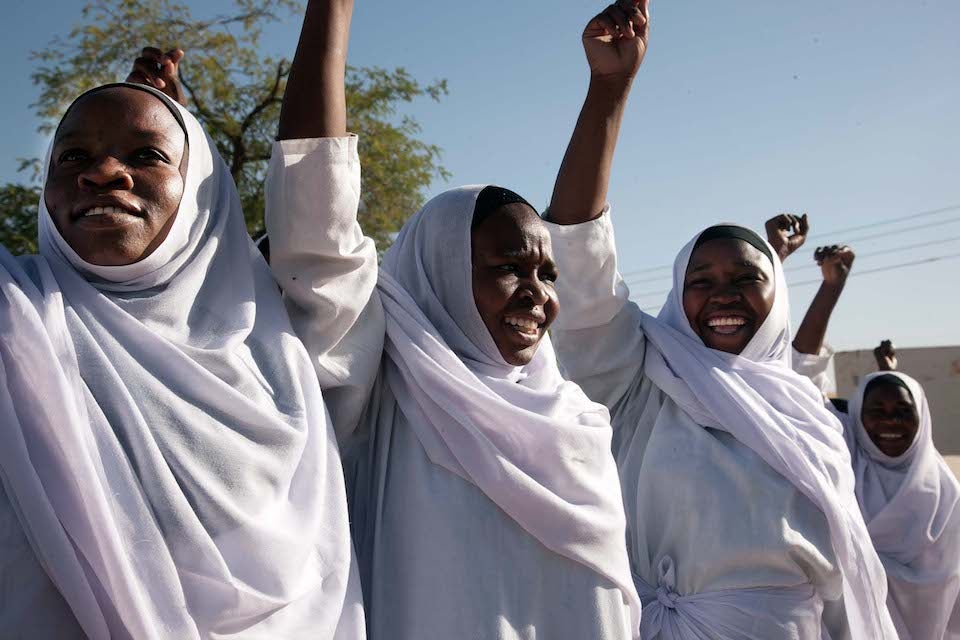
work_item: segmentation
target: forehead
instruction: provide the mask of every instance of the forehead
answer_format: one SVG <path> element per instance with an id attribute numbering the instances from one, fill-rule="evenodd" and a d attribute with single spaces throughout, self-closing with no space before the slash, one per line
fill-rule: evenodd
<path id="1" fill-rule="evenodd" d="M 101 140 L 112 140 L 127 136 L 151 136 L 176 141 L 185 139 L 179 124 L 167 107 L 156 97 L 146 92 L 127 87 L 116 87 L 95 92 L 82 97 L 74 103 L 58 127 L 55 142 L 60 143 L 69 139 L 87 136 L 94 136 Z"/>
<path id="2" fill-rule="evenodd" d="M 750 266 L 757 267 L 769 274 L 772 270 L 769 259 L 755 247 L 743 240 L 735 238 L 716 238 L 703 243 L 694 250 L 687 265 L 687 272 L 700 269 L 716 267 L 723 268 L 732 268 Z"/>
<path id="3" fill-rule="evenodd" d="M 880 381 L 871 385 L 866 394 L 864 400 L 864 404 L 886 402 L 902 402 L 910 405 L 914 405 L 914 401 L 912 395 L 907 389 L 900 385 L 889 381 Z"/>
<path id="4" fill-rule="evenodd" d="M 522 251 L 534 248 L 550 248 L 550 234 L 542 220 L 531 207 L 521 203 L 512 203 L 499 208 L 471 232 L 474 246 L 481 249 L 501 252 L 510 251 Z"/>

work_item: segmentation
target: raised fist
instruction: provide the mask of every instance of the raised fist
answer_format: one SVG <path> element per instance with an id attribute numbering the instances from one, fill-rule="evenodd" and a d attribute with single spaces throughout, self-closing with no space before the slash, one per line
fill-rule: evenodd
<path id="1" fill-rule="evenodd" d="M 815 250 L 814 259 L 821 268 L 824 282 L 836 285 L 843 285 L 848 276 L 855 258 L 855 254 L 851 248 L 845 245 L 820 246 Z"/>
<path id="2" fill-rule="evenodd" d="M 649 29 L 649 0 L 619 0 L 591 19 L 581 37 L 593 77 L 621 78 L 629 80 L 635 76 L 644 58 L 647 48 Z"/>
<path id="3" fill-rule="evenodd" d="M 872 351 L 876 360 L 879 371 L 896 371 L 898 366 L 898 361 L 895 348 L 890 340 L 884 340 Z"/>
<path id="4" fill-rule="evenodd" d="M 765 225 L 768 242 L 774 247 L 782 262 L 805 243 L 809 228 L 807 213 L 799 217 L 791 214 L 780 214 L 768 220 Z"/>
<path id="5" fill-rule="evenodd" d="M 160 49 L 152 47 L 145 47 L 142 51 L 140 57 L 135 59 L 132 70 L 125 81 L 152 86 L 183 106 L 187 106 L 187 99 L 178 75 L 179 63 L 185 54 L 182 49 L 173 49 L 164 54 Z"/>

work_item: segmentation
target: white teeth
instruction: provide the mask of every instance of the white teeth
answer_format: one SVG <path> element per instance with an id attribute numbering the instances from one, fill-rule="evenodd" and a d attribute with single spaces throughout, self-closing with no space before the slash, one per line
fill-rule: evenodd
<path id="1" fill-rule="evenodd" d="M 122 208 L 111 206 L 103 207 L 94 207 L 88 210 L 84 213 L 84 217 L 111 214 L 117 214 L 132 215 Z"/>
<path id="2" fill-rule="evenodd" d="M 536 333 L 539 327 L 538 323 L 532 320 L 522 318 L 508 317 L 504 319 L 507 324 L 517 328 L 526 333 Z"/>
<path id="3" fill-rule="evenodd" d="M 883 433 L 879 434 L 878 433 L 878 437 L 882 439 L 887 439 L 891 440 L 895 439 L 899 439 L 903 436 L 901 434 Z"/>
<path id="4" fill-rule="evenodd" d="M 720 317 L 711 319 L 706 323 L 711 327 L 722 326 L 742 326 L 746 324 L 746 320 L 741 317 Z"/>

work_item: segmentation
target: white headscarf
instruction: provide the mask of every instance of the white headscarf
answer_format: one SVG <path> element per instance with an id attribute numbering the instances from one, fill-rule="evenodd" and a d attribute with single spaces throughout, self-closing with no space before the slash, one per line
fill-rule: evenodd
<path id="1" fill-rule="evenodd" d="M 739 356 L 707 348 L 691 327 L 681 304 L 686 270 L 700 233 L 681 250 L 674 263 L 672 289 L 658 317 L 643 315 L 643 329 L 650 343 L 645 360 L 645 372 L 656 385 L 699 425 L 726 431 L 757 454 L 812 501 L 826 515 L 837 563 L 843 577 L 844 602 L 853 638 L 868 640 L 896 637 L 885 605 L 886 585 L 882 566 L 874 551 L 855 500 L 853 476 L 839 421 L 824 407 L 822 396 L 809 380 L 793 372 L 790 366 L 789 304 L 782 267 L 778 260 L 772 260 L 776 296 L 768 316 Z"/>
<path id="2" fill-rule="evenodd" d="M 848 440 L 851 446 L 857 496 L 871 537 L 887 572 L 890 591 L 891 611 L 899 628 L 902 624 L 909 632 L 901 637 L 924 638 L 942 638 L 952 615 L 955 625 L 960 625 L 960 485 L 933 444 L 930 412 L 923 388 L 915 379 L 898 372 L 876 372 L 864 377 L 850 401 Z M 862 419 L 863 402 L 867 387 L 875 378 L 891 375 L 903 381 L 914 399 L 921 422 L 913 442 L 905 453 L 897 457 L 889 457 L 879 449 L 866 432 Z"/>
<path id="3" fill-rule="evenodd" d="M 477 310 L 472 288 L 471 227 L 476 200 L 483 186 L 470 186 L 448 191 L 430 201 L 407 223 L 384 259 L 379 284 L 387 320 L 387 380 L 431 461 L 471 482 L 549 550 L 587 566 L 617 586 L 630 606 L 635 630 L 639 629 L 640 603 L 632 582 L 625 545 L 625 519 L 616 467 L 610 448 L 612 434 L 607 409 L 588 400 L 578 386 L 561 378 L 551 343 L 545 336 L 530 364 L 519 368 L 505 363 Z"/>
<path id="4" fill-rule="evenodd" d="M 17 259 L 0 250 L 0 465 L 4 484 L 41 562 L 90 638 L 224 638 L 253 633 L 266 637 L 330 637 L 351 618 L 362 620 L 357 585 L 347 585 L 353 569 L 341 467 L 317 378 L 304 347 L 294 336 L 274 280 L 247 235 L 237 192 L 230 173 L 197 120 L 160 93 L 137 85 L 124 85 L 153 94 L 181 117 L 190 149 L 183 197 L 168 237 L 151 256 L 129 266 L 103 267 L 84 262 L 64 241 L 41 200 L 39 214 L 41 255 Z"/>

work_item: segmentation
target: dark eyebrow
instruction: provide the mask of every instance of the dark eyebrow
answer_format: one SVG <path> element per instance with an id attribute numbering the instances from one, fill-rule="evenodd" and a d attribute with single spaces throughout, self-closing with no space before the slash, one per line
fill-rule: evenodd
<path id="1" fill-rule="evenodd" d="M 756 269 L 762 271 L 762 269 L 755 263 L 749 260 L 744 260 L 734 263 L 738 266 Z M 693 273 L 700 271 L 706 270 L 713 266 L 712 263 L 702 263 L 692 267 L 688 272 Z"/>
<path id="2" fill-rule="evenodd" d="M 149 144 L 162 144 L 164 143 L 175 144 L 175 142 L 161 133 L 154 130 L 142 129 L 131 129 L 127 132 L 140 139 L 143 142 Z M 70 142 L 72 140 L 83 137 L 85 130 L 81 129 L 69 129 L 57 136 L 55 144 L 59 145 Z"/>

